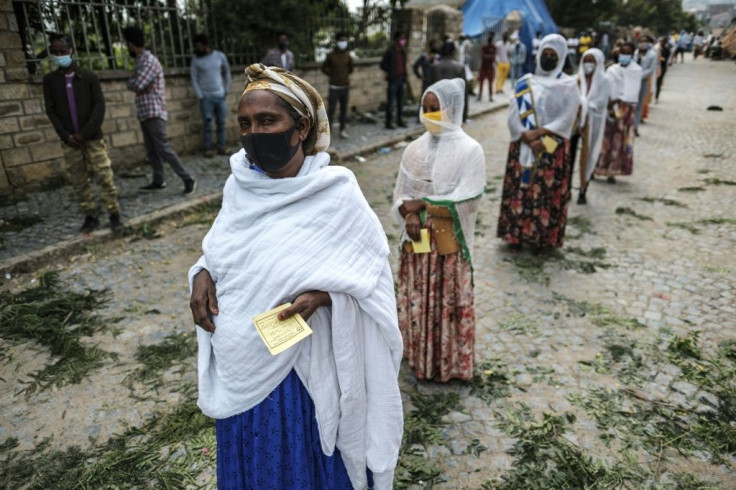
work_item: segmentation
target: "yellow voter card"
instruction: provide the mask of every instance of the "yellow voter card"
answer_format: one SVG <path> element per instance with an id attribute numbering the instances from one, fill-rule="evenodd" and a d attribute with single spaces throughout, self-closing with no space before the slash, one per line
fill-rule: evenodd
<path id="1" fill-rule="evenodd" d="M 548 135 L 546 135 L 542 138 L 542 142 L 545 149 L 545 152 L 550 154 L 554 153 L 558 145 L 558 142 L 553 138 Z"/>
<path id="2" fill-rule="evenodd" d="M 429 236 L 429 230 L 426 228 L 422 228 L 420 231 L 420 241 L 412 241 L 413 250 L 415 254 L 428 253 L 431 251 Z"/>
<path id="3" fill-rule="evenodd" d="M 273 309 L 258 315 L 253 318 L 253 322 L 260 336 L 273 356 L 282 352 L 312 334 L 312 330 L 298 313 L 291 317 L 283 320 L 278 320 L 278 314 L 292 304 L 287 302 Z"/>

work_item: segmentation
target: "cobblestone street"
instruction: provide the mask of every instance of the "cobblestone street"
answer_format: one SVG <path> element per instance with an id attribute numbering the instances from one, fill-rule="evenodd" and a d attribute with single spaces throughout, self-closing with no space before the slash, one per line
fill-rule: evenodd
<path id="1" fill-rule="evenodd" d="M 474 254 L 476 309 L 476 375 L 471 383 L 419 383 L 404 366 L 400 378 L 406 418 L 405 442 L 397 486 L 404 488 L 475 489 L 501 487 L 521 465 L 524 448 L 515 444 L 521 439 L 538 440 L 544 421 L 558 416 L 562 429 L 543 436 L 552 444 L 579 449 L 579 454 L 620 473 L 623 483 L 599 483 L 600 488 L 736 488 L 736 441 L 718 447 L 718 432 L 734 434 L 734 418 L 717 427 L 715 413 L 731 414 L 722 393 L 734 393 L 734 379 L 718 377 L 718 373 L 736 372 L 736 146 L 736 64 L 689 58 L 668 71 L 659 103 L 653 106 L 636 142 L 634 174 L 613 184 L 598 180 L 591 183 L 586 207 L 570 202 L 566 243 L 560 252 L 544 260 L 526 251 L 512 255 L 495 235 L 508 139 L 505 110 L 474 117 L 465 130 L 482 144 L 487 158 L 487 190 L 477 223 Z M 155 387 L 131 376 L 141 365 L 138 347 L 164 342 L 171 335 L 195 343 L 188 305 L 187 269 L 199 258 L 201 241 L 214 214 L 206 209 L 150 227 L 147 232 L 90 244 L 85 253 L 45 266 L 44 270 L 59 270 L 61 282 L 76 290 L 109 288 L 112 297 L 102 315 L 119 319 L 112 330 L 84 339 L 115 355 L 77 384 L 22 394 L 32 375 L 52 359 L 42 348 L 0 340 L 0 442 L 16 437 L 16 453 L 30 455 L 48 437 L 44 450 L 64 450 L 74 445 L 91 454 L 116 434 L 183 405 L 195 404 L 196 363 L 193 354 L 161 370 Z M 388 215 L 402 147 L 383 153 L 370 153 L 362 163 L 351 157 L 344 164 L 355 172 L 367 198 L 384 225 L 393 250 L 398 249 L 399 228 Z M 196 477 L 186 484 L 214 486 L 214 431 L 210 428 L 201 438 L 167 450 L 196 470 Z M 223 178 L 222 160 L 200 161 L 198 171 L 203 188 L 215 190 Z M 33 284 L 39 272 L 7 275 L 1 289 L 17 291 Z M 50 241 L 66 236 L 77 224 L 65 223 Z M 171 182 L 171 204 L 178 200 L 178 182 Z M 13 257 L 13 244 L 5 243 L 5 258 Z M 722 106 L 723 111 L 706 111 L 712 105 Z M 43 226 L 33 233 L 44 236 Z"/>

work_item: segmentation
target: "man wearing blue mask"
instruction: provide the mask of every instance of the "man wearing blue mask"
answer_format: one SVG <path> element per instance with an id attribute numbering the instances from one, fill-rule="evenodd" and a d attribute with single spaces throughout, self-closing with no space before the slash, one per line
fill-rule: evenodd
<path id="1" fill-rule="evenodd" d="M 93 72 L 81 68 L 72 60 L 73 51 L 70 39 L 62 35 L 53 35 L 50 41 L 49 52 L 58 69 L 44 76 L 43 85 L 46 113 L 62 142 L 68 178 L 77 196 L 81 209 L 86 217 L 80 231 L 86 234 L 91 232 L 99 225 L 98 208 L 94 192 L 89 183 L 89 175 L 93 174 L 100 188 L 100 197 L 109 215 L 111 229 L 116 232 L 122 229 L 117 193 L 114 183 L 112 170 L 101 128 L 105 112 L 105 103 L 98 77 Z"/>

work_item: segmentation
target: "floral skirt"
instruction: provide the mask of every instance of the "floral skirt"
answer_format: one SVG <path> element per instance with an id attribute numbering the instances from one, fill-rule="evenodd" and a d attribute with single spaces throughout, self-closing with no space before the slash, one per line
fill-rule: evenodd
<path id="1" fill-rule="evenodd" d="M 631 175 L 633 171 L 633 158 L 635 135 L 636 105 L 620 103 L 620 117 L 613 120 L 607 120 L 600 155 L 594 172 L 596 176 L 608 176 Z"/>
<path id="2" fill-rule="evenodd" d="M 244 413 L 216 421 L 217 455 L 217 489 L 239 490 L 284 489 L 353 489 L 340 453 L 336 448 L 332 456 L 328 457 L 322 452 L 314 405 L 309 394 L 296 373 L 293 369 L 277 388 L 261 403 Z"/>
<path id="3" fill-rule="evenodd" d="M 521 186 L 522 167 L 519 159 L 521 144 L 520 140 L 510 143 L 502 194 L 501 206 L 497 231 L 497 236 L 507 242 L 514 244 L 526 243 L 542 247 L 563 247 L 567 215 L 567 208 L 571 193 L 572 165 L 570 158 L 570 144 L 568 139 L 557 137 L 558 146 L 554 153 L 546 154 L 536 163 L 530 184 L 526 187 Z"/>
<path id="4" fill-rule="evenodd" d="M 437 254 L 433 236 L 431 253 L 417 254 L 402 249 L 399 262 L 397 307 L 400 328 L 404 341 L 404 356 L 418 378 L 443 382 L 456 378 L 467 380 L 472 379 L 474 356 L 475 330 L 475 314 L 471 264 L 462 258 L 461 252 L 442 256 Z"/>

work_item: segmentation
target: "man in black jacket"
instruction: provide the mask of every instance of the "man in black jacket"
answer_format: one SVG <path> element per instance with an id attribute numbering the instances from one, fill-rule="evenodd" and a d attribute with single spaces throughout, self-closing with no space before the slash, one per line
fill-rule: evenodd
<path id="1" fill-rule="evenodd" d="M 67 176 L 74 189 L 85 217 L 81 232 L 90 233 L 99 225 L 98 208 L 94 192 L 89 183 L 89 175 L 93 173 L 100 188 L 100 195 L 110 219 L 110 226 L 114 232 L 122 229 L 116 188 L 113 181 L 113 175 L 101 127 L 104 118 L 105 104 L 98 77 L 92 72 L 81 68 L 73 62 L 70 40 L 66 36 L 56 35 L 51 38 L 49 52 L 59 68 L 43 77 L 43 84 L 46 113 L 62 142 L 64 156 L 67 164 Z"/>
<path id="2" fill-rule="evenodd" d="M 404 85 L 406 81 L 407 68 L 406 63 L 406 50 L 405 52 L 406 39 L 403 33 L 399 31 L 394 34 L 394 42 L 386 51 L 383 56 L 380 67 L 386 74 L 388 86 L 387 87 L 387 101 L 385 125 L 386 129 L 393 129 L 395 128 L 391 122 L 393 106 L 395 102 L 397 106 L 397 125 L 401 127 L 407 127 L 403 120 L 403 107 Z"/>
<path id="3" fill-rule="evenodd" d="M 451 39 L 444 43 L 440 49 L 440 60 L 433 65 L 430 70 L 431 78 L 431 82 L 434 83 L 440 80 L 447 79 L 461 78 L 467 82 L 465 78 L 466 73 L 465 66 L 455 59 L 456 45 Z M 468 117 L 468 91 L 466 86 L 466 91 L 464 100 L 463 115 L 463 122 L 467 121 Z"/>

